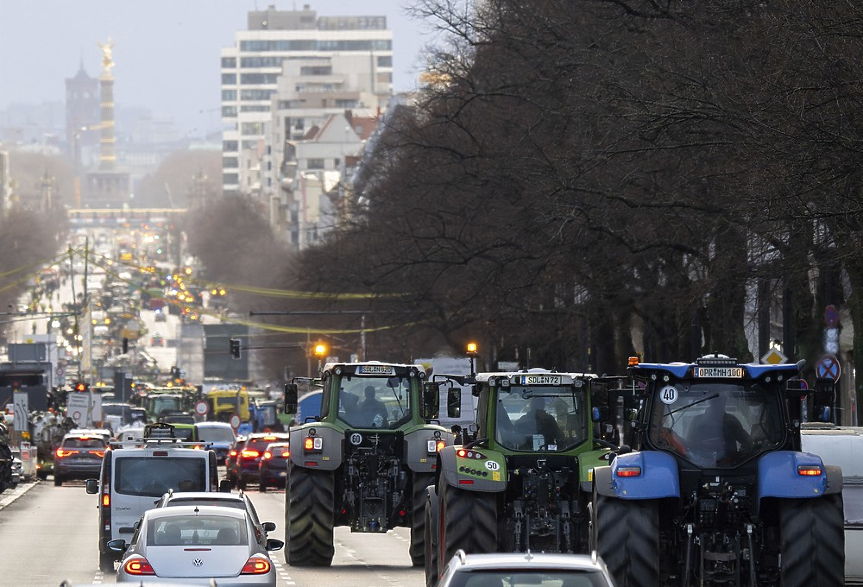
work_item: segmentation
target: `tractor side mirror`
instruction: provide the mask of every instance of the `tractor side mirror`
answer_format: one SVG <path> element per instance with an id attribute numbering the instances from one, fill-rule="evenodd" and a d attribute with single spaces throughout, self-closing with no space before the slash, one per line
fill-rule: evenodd
<path id="1" fill-rule="evenodd" d="M 284 414 L 293 414 L 297 412 L 298 396 L 298 387 L 296 383 L 285 383 L 284 404 Z"/>
<path id="2" fill-rule="evenodd" d="M 439 391 L 440 383 L 432 382 L 424 382 L 423 388 L 422 416 L 424 420 L 429 421 L 438 418 L 439 404 Z"/>
<path id="3" fill-rule="evenodd" d="M 461 388 L 453 386 L 449 388 L 447 395 L 447 415 L 451 418 L 461 418 Z"/>

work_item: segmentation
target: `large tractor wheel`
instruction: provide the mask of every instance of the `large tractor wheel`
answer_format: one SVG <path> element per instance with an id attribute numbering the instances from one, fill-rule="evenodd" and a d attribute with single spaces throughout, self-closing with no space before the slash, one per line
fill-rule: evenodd
<path id="1" fill-rule="evenodd" d="M 424 545 L 425 549 L 424 564 L 424 571 L 426 587 L 433 587 L 437 584 L 439 574 L 438 563 L 439 549 L 437 545 L 436 537 L 432 534 L 439 531 L 439 522 L 434 513 L 437 503 L 437 495 L 435 487 L 430 487 L 427 491 L 424 513 L 425 524 L 424 525 Z"/>
<path id="2" fill-rule="evenodd" d="M 593 525 L 594 539 L 597 552 L 604 560 L 618 587 L 654 587 L 659 584 L 659 519 L 657 502 L 648 500 L 623 500 L 597 494 L 594 504 Z"/>
<path id="3" fill-rule="evenodd" d="M 411 538 L 409 553 L 414 566 L 423 566 L 425 558 L 425 514 L 428 486 L 434 483 L 435 474 L 431 473 L 414 473 L 412 485 Z"/>
<path id="4" fill-rule="evenodd" d="M 438 566 L 442 571 L 458 549 L 462 549 L 467 553 L 488 553 L 497 551 L 497 524 L 496 495 L 491 493 L 468 491 L 448 485 L 442 477 L 438 490 L 440 498 L 439 525 L 439 551 Z"/>
<path id="5" fill-rule="evenodd" d="M 334 553 L 334 538 L 333 534 L 334 522 L 334 478 L 332 472 L 311 470 L 290 463 L 288 487 L 286 494 L 286 563 L 296 566 L 328 566 L 332 564 Z"/>
<path id="6" fill-rule="evenodd" d="M 844 585 L 845 554 L 843 500 L 840 493 L 821 497 L 795 500 L 781 500 L 780 510 L 781 586 L 786 587 L 800 587 L 815 585 L 831 587 Z"/>
<path id="7" fill-rule="evenodd" d="M 110 553 L 104 553 L 100 551 L 99 554 L 99 569 L 104 573 L 113 573 L 115 569 L 114 568 L 114 556 Z"/>

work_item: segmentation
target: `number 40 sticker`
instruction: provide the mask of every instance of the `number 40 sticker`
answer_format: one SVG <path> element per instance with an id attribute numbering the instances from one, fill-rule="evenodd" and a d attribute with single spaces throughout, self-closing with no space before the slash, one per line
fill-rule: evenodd
<path id="1" fill-rule="evenodd" d="M 672 404 L 676 402 L 678 398 L 678 392 L 676 386 L 667 385 L 660 390 L 660 398 L 663 403 L 668 404 Z"/>

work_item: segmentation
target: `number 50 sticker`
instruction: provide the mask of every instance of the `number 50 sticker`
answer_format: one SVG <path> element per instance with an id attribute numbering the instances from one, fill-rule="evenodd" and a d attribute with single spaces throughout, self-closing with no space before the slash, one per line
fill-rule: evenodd
<path id="1" fill-rule="evenodd" d="M 667 385 L 660 390 L 660 398 L 663 403 L 668 404 L 672 404 L 676 402 L 678 398 L 678 392 L 675 386 Z"/>

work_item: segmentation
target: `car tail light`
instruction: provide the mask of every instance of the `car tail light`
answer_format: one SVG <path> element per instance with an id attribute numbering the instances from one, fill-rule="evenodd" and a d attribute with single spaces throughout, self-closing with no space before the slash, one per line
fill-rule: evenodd
<path id="1" fill-rule="evenodd" d="M 258 458 L 260 455 L 259 451 L 253 450 L 243 450 L 239 455 L 243 458 Z"/>
<path id="2" fill-rule="evenodd" d="M 74 450 L 65 450 L 62 448 L 57 448 L 55 452 L 56 457 L 61 458 L 75 454 L 76 454 L 80 451 Z"/>
<path id="3" fill-rule="evenodd" d="M 281 457 L 285 458 L 289 458 L 290 456 L 290 450 L 288 449 L 283 449 L 281 455 Z"/>
<path id="4" fill-rule="evenodd" d="M 241 574 L 248 575 L 256 575 L 265 574 L 269 572 L 271 568 L 271 563 L 267 558 L 259 555 L 254 555 L 247 560 L 241 571 Z"/>
<path id="5" fill-rule="evenodd" d="M 270 451 L 265 451 L 262 456 L 262 459 L 267 460 L 271 459 L 273 455 L 272 454 Z"/>
<path id="6" fill-rule="evenodd" d="M 236 450 L 230 450 L 228 454 L 231 457 L 236 457 L 238 453 L 237 452 Z"/>
<path id="7" fill-rule="evenodd" d="M 127 561 L 124 566 L 124 570 L 127 574 L 139 576 L 142 575 L 155 575 L 155 571 L 147 560 L 146 558 L 138 556 Z"/>
<path id="8" fill-rule="evenodd" d="M 279 440 L 274 436 L 266 436 L 268 437 L 264 437 L 263 440 L 268 441 L 274 441 Z"/>
<path id="9" fill-rule="evenodd" d="M 102 497 L 102 506 L 108 508 L 106 507 L 110 507 L 110 495 L 109 493 L 105 493 Z"/>
<path id="10" fill-rule="evenodd" d="M 103 458 L 105 453 L 105 451 L 103 450 L 91 450 L 90 453 L 95 455 L 99 457 L 99 458 Z"/>

